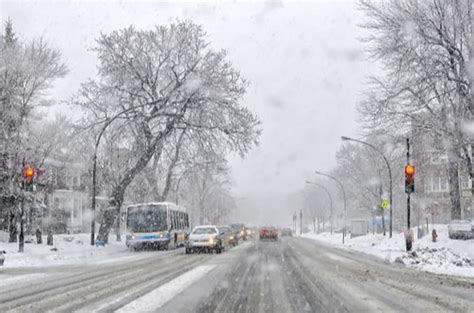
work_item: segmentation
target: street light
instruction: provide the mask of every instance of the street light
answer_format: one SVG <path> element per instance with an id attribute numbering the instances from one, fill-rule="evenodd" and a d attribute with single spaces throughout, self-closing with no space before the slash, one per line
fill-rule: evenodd
<path id="1" fill-rule="evenodd" d="M 389 237 L 392 238 L 392 222 L 393 218 L 392 209 L 392 178 L 392 173 L 391 169 L 390 164 L 385 156 L 381 151 L 371 144 L 367 142 L 360 140 L 351 138 L 349 137 L 343 136 L 340 138 L 344 141 L 351 141 L 363 144 L 367 146 L 368 146 L 374 150 L 382 157 L 386 164 L 388 170 L 389 178 L 389 190 L 390 216 L 389 233 Z"/>
<path id="2" fill-rule="evenodd" d="M 345 223 L 346 205 L 346 195 L 344 187 L 341 181 L 337 179 L 337 178 L 333 176 L 319 171 L 315 171 L 316 174 L 327 177 L 333 180 L 338 184 L 341 189 L 343 193 L 344 207 L 343 224 L 343 228 L 342 232 L 343 236 L 342 239 L 344 245 L 345 237 Z"/>
<path id="3" fill-rule="evenodd" d="M 308 184 L 316 186 L 321 188 L 327 193 L 330 203 L 330 219 L 331 235 L 333 232 L 333 220 L 332 222 L 333 216 L 333 202 L 330 193 L 327 188 L 320 184 L 314 182 L 308 181 L 306 181 L 306 184 Z"/>

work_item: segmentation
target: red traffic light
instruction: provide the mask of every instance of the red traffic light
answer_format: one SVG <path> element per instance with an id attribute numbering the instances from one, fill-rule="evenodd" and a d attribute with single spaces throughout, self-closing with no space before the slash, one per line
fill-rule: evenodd
<path id="1" fill-rule="evenodd" d="M 405 165 L 405 174 L 409 176 L 411 176 L 415 174 L 415 167 L 411 165 L 407 165 L 406 167 Z"/>
<path id="2" fill-rule="evenodd" d="M 415 171 L 415 167 L 412 165 L 406 165 L 405 168 L 405 192 L 407 193 L 411 193 L 415 191 L 415 176 L 414 178 Z"/>
<path id="3" fill-rule="evenodd" d="M 36 171 L 34 167 L 28 166 L 24 168 L 23 173 L 24 178 L 29 182 L 31 182 L 33 179 L 36 173 Z"/>

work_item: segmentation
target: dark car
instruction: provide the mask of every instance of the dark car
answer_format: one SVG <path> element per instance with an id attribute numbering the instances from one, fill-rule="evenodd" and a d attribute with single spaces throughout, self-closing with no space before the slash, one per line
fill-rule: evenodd
<path id="1" fill-rule="evenodd" d="M 238 243 L 235 233 L 230 226 L 229 226 L 223 225 L 225 226 L 218 226 L 219 232 L 220 230 L 222 237 L 223 235 L 223 241 L 227 247 L 233 247 L 237 245 Z"/>
<path id="2" fill-rule="evenodd" d="M 230 224 L 231 227 L 235 233 L 235 234 L 238 239 L 238 241 L 243 240 L 247 240 L 247 236 L 245 230 L 245 225 L 243 224 Z"/>

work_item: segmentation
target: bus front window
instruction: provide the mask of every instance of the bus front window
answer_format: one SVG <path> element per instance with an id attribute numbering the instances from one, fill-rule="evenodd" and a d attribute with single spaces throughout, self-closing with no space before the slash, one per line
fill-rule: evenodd
<path id="1" fill-rule="evenodd" d="M 128 230 L 134 232 L 149 232 L 164 231 L 168 230 L 167 228 L 166 215 L 166 210 L 162 208 L 152 207 L 134 207 L 128 209 L 127 224 Z"/>

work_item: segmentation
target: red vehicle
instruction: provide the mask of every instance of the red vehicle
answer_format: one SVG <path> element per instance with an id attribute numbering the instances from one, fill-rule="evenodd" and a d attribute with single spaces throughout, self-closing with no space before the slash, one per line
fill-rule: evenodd
<path id="1" fill-rule="evenodd" d="M 259 230 L 259 234 L 260 240 L 267 239 L 277 240 L 278 238 L 278 229 L 277 229 L 274 227 L 261 227 Z"/>

